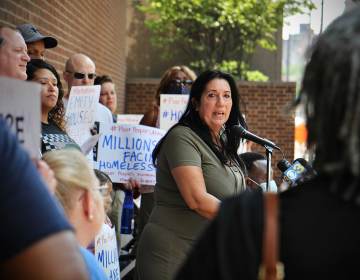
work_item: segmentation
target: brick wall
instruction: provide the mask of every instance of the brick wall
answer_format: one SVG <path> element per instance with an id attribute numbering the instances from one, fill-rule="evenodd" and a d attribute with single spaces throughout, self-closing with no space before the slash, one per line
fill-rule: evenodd
<path id="1" fill-rule="evenodd" d="M 101 75 L 107 74 L 112 76 L 116 85 L 118 97 L 118 112 L 124 112 L 125 106 L 125 96 L 124 92 L 126 75 L 125 43 L 126 33 L 126 1 L 110 0 L 95 1 L 93 0 L 79 0 L 75 1 L 65 0 L 0 0 L 0 25 L 7 26 L 14 28 L 16 25 L 24 23 L 33 23 L 43 34 L 55 36 L 58 41 L 58 46 L 47 51 L 47 60 L 55 66 L 59 73 L 63 72 L 65 62 L 69 56 L 80 51 L 93 59 L 96 65 L 96 72 Z"/>
<path id="2" fill-rule="evenodd" d="M 239 82 L 238 86 L 243 103 L 242 110 L 245 114 L 248 125 L 250 131 L 260 136 L 268 139 L 276 143 L 282 150 L 288 160 L 292 160 L 294 153 L 294 115 L 290 113 L 286 109 L 295 96 L 295 83 L 263 83 Z M 126 105 L 126 113 L 133 114 L 141 114 L 146 112 L 152 104 L 159 79 L 128 79 L 126 86 L 126 92 L 127 96 Z M 282 154 L 278 151 L 274 151 L 272 161 L 275 172 L 275 176 L 280 176 L 275 165 L 282 158 Z M 253 144 L 252 150 L 265 154 L 264 149 L 260 146 Z"/>

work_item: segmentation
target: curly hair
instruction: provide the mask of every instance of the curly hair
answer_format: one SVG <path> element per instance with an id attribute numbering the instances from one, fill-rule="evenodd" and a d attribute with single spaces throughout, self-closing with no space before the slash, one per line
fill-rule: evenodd
<path id="1" fill-rule="evenodd" d="M 107 75 L 102 75 L 104 76 L 97 76 L 94 81 L 94 85 L 101 85 L 108 82 L 110 83 L 114 83 L 111 77 Z"/>
<path id="2" fill-rule="evenodd" d="M 46 69 L 52 72 L 57 79 L 58 95 L 58 99 L 56 105 L 51 110 L 48 115 L 49 122 L 56 124 L 60 129 L 65 130 L 65 111 L 63 101 L 62 99 L 64 95 L 64 93 L 59 74 L 57 72 L 55 68 L 50 64 L 41 59 L 32 59 L 27 65 L 27 80 L 30 81 L 34 80 L 36 72 L 40 69 Z"/>

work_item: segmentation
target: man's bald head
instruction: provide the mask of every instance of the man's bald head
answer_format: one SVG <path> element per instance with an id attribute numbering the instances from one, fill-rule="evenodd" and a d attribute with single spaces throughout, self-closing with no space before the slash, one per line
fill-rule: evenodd
<path id="1" fill-rule="evenodd" d="M 92 59 L 85 55 L 80 53 L 73 55 L 66 61 L 64 75 L 64 79 L 68 85 L 68 94 L 70 91 L 72 86 L 87 85 L 93 85 L 95 76 L 95 64 Z"/>
<path id="2" fill-rule="evenodd" d="M 4 76 L 22 80 L 26 80 L 27 76 L 26 73 L 26 69 L 27 63 L 30 59 L 27 53 L 27 48 L 24 40 L 20 33 L 10 28 L 6 27 L 0 27 L 0 65 L 0 76 Z"/>

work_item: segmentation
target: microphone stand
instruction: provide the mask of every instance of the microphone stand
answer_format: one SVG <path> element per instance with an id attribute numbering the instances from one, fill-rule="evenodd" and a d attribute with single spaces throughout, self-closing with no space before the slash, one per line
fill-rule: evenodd
<path id="1" fill-rule="evenodd" d="M 264 145 L 265 151 L 266 149 L 267 166 L 267 174 L 266 187 L 266 191 L 269 192 L 270 188 L 270 181 L 271 167 L 271 163 L 273 148 L 266 145 Z"/>

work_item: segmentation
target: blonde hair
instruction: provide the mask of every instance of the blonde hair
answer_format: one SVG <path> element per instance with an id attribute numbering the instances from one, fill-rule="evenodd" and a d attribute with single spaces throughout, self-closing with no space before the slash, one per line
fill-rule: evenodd
<path id="1" fill-rule="evenodd" d="M 43 158 L 54 172 L 57 183 L 55 194 L 58 199 L 63 206 L 66 213 L 68 214 L 75 204 L 76 195 L 74 195 L 77 190 L 84 190 L 91 191 L 94 187 L 94 183 L 98 185 L 98 181 L 85 156 L 80 151 L 73 149 L 64 149 L 62 150 L 51 151 L 44 154 Z"/>
<path id="2" fill-rule="evenodd" d="M 155 97 L 155 101 L 157 105 L 160 105 L 160 94 L 164 92 L 165 92 L 176 73 L 180 71 L 186 74 L 187 78 L 193 81 L 195 81 L 196 77 L 197 77 L 194 71 L 192 71 L 189 67 L 182 65 L 178 66 L 174 66 L 166 70 L 162 77 L 156 92 Z"/>

